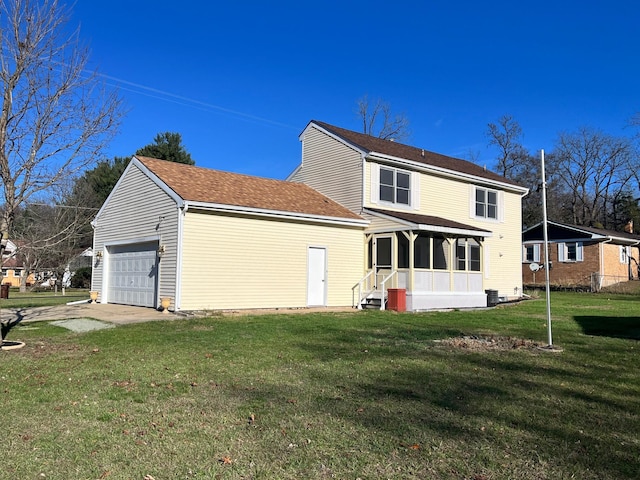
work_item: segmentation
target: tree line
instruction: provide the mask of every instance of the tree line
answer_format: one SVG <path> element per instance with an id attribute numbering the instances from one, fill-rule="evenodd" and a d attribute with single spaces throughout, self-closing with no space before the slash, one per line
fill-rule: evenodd
<path id="1" fill-rule="evenodd" d="M 545 170 L 547 181 L 547 207 L 549 220 L 570 224 L 622 231 L 629 220 L 640 226 L 640 212 L 638 205 L 640 178 L 640 158 L 634 137 L 620 137 L 611 135 L 592 127 L 580 127 L 576 131 L 559 133 L 553 149 L 545 153 Z M 499 153 L 496 162 L 495 172 L 530 189 L 530 194 L 523 198 L 523 227 L 531 226 L 542 221 L 541 196 L 541 163 L 540 152 L 530 152 L 523 145 L 523 131 L 518 122 L 511 115 L 503 115 L 497 122 L 489 124 L 486 132 L 490 145 L 496 147 Z"/>

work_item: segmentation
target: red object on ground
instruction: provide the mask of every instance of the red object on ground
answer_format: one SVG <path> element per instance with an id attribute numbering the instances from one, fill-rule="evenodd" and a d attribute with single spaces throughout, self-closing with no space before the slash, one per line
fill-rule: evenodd
<path id="1" fill-rule="evenodd" d="M 406 289 L 397 289 L 388 289 L 387 308 L 389 310 L 393 310 L 399 312 L 406 312 Z"/>

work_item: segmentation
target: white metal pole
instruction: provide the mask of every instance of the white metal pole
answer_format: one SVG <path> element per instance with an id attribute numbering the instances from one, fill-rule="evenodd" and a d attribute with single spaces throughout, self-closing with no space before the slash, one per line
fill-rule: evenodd
<path id="1" fill-rule="evenodd" d="M 549 273 L 549 253 L 548 242 L 547 219 L 546 190 L 546 178 L 545 169 L 544 150 L 541 150 L 541 162 L 542 184 L 542 195 L 543 217 L 543 228 L 544 250 L 544 264 L 545 274 L 546 296 L 547 325 L 548 337 L 548 346 L 551 347 L 553 346 L 552 336 L 551 317 L 550 290 Z"/>

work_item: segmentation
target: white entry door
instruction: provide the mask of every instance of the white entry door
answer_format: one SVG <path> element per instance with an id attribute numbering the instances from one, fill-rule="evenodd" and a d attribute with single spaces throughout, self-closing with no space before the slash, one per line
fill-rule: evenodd
<path id="1" fill-rule="evenodd" d="M 308 252 L 308 285 L 307 302 L 308 306 L 326 306 L 326 249 L 321 247 L 309 247 Z"/>
<path id="2" fill-rule="evenodd" d="M 158 272 L 157 263 L 157 242 L 110 247 L 109 252 L 109 272 L 108 303 L 114 303 L 150 307 L 156 307 L 157 276 Z"/>

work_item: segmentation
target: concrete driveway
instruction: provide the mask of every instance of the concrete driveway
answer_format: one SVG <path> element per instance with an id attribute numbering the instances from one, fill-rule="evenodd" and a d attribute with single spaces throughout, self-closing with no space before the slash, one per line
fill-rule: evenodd
<path id="1" fill-rule="evenodd" d="M 0 317 L 1 322 L 18 323 L 25 323 L 38 321 L 63 320 L 84 318 L 98 320 L 118 325 L 151 321 L 168 320 L 183 318 L 170 312 L 166 314 L 151 308 L 109 304 L 92 304 L 87 302 L 79 304 L 24 308 L 1 308 Z"/>

